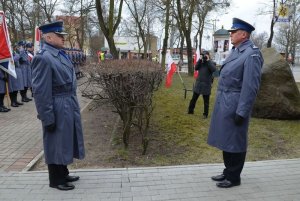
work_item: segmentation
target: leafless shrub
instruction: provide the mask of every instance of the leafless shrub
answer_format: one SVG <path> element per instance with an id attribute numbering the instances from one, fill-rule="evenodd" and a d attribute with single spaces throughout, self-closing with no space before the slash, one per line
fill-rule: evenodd
<path id="1" fill-rule="evenodd" d="M 142 60 L 108 60 L 95 65 L 91 65 L 85 69 L 88 79 L 87 87 L 83 91 L 83 95 L 96 99 L 109 99 L 116 109 L 123 123 L 123 142 L 126 148 L 128 147 L 129 143 L 130 130 L 132 126 L 136 126 L 142 136 L 143 154 L 146 153 L 148 142 L 148 137 L 147 137 L 150 119 L 153 109 L 152 96 L 153 98 L 153 92 L 157 90 L 162 81 L 163 75 L 163 71 L 160 66 L 160 65 L 150 61 Z"/>

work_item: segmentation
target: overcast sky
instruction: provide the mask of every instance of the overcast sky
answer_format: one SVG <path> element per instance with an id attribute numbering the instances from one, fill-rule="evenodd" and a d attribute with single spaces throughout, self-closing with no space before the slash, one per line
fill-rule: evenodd
<path id="1" fill-rule="evenodd" d="M 230 29 L 232 25 L 232 18 L 236 17 L 241 19 L 253 25 L 256 29 L 256 33 L 261 33 L 266 31 L 268 34 L 270 31 L 271 15 L 259 15 L 263 9 L 266 11 L 271 9 L 272 4 L 272 0 L 232 0 L 229 8 L 227 8 L 226 12 L 220 13 L 211 13 L 209 17 L 213 20 L 216 20 L 216 30 L 221 29 L 223 25 L 224 29 Z M 212 40 L 211 36 L 212 34 L 212 30 L 206 30 L 205 32 L 206 36 L 210 36 L 210 38 L 206 37 L 202 39 L 203 44 L 203 48 L 210 49 L 212 44 Z"/>
<path id="2" fill-rule="evenodd" d="M 227 14 L 225 14 L 219 17 L 215 14 L 211 16 L 216 19 L 220 19 L 216 22 L 217 28 L 221 28 L 222 25 L 224 25 L 224 28 L 227 29 L 231 27 L 232 23 L 232 18 L 236 17 L 248 22 L 249 23 L 255 26 L 257 33 L 260 33 L 265 31 L 269 33 L 271 17 L 270 15 L 257 15 L 259 14 L 259 10 L 265 8 L 265 10 L 268 10 L 267 5 L 271 6 L 272 4 L 270 0 L 232 0 L 231 6 L 227 10 Z M 271 8 L 270 6 L 269 9 Z"/>

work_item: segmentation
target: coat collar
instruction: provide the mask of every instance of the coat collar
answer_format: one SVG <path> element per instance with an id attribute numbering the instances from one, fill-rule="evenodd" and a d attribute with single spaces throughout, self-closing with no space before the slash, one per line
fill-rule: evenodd
<path id="1" fill-rule="evenodd" d="M 50 52 L 53 56 L 57 57 L 59 53 L 59 49 L 56 48 L 50 44 L 46 42 L 43 44 L 43 48 Z"/>
<path id="2" fill-rule="evenodd" d="M 240 45 L 235 48 L 233 48 L 231 53 L 224 62 L 222 66 L 222 67 L 227 63 L 236 59 L 239 57 L 239 53 L 240 54 L 246 49 L 253 44 L 253 42 L 249 40 L 245 40 L 247 41 L 242 42 Z"/>
<path id="3" fill-rule="evenodd" d="M 243 42 L 238 46 L 235 48 L 240 52 L 242 52 L 251 45 L 254 43 L 248 39 Z"/>
<path id="4" fill-rule="evenodd" d="M 43 48 L 47 50 L 48 52 L 49 50 L 49 53 L 56 57 L 58 57 L 61 62 L 65 65 L 71 68 L 72 68 L 72 65 L 70 61 L 62 55 L 59 55 L 60 51 L 64 51 L 62 49 L 58 49 L 53 46 L 50 44 L 45 42 L 43 46 Z"/>

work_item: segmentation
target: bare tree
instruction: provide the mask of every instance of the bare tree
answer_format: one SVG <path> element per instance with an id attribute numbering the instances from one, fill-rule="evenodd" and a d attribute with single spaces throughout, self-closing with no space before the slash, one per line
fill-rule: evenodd
<path id="1" fill-rule="evenodd" d="M 57 8 L 58 4 L 58 0 L 34 0 L 34 2 L 38 4 L 43 12 L 43 14 L 45 18 L 48 22 L 52 22 L 54 16 L 53 15 L 55 11 Z"/>
<path id="2" fill-rule="evenodd" d="M 265 46 L 266 46 L 266 43 L 268 38 L 268 34 L 267 32 L 259 33 L 253 32 L 251 35 L 251 39 L 258 48 L 261 49 Z"/>
<path id="3" fill-rule="evenodd" d="M 147 53 L 147 45 L 148 47 L 147 40 L 146 36 L 147 34 L 146 13 L 149 5 L 148 6 L 147 0 L 139 1 L 141 0 L 125 0 L 125 2 L 134 20 L 136 27 L 138 31 L 138 35 L 137 36 L 139 42 L 139 38 L 141 38 L 143 45 L 142 45 L 144 49 L 143 53 L 144 55 L 144 59 L 148 57 L 146 57 Z"/>
<path id="4" fill-rule="evenodd" d="M 270 48 L 272 46 L 272 42 L 274 34 L 274 26 L 276 22 L 275 20 L 276 4 L 275 0 L 273 0 L 273 6 L 272 17 L 270 27 L 270 34 L 269 38 L 267 42 L 267 48 Z"/>
<path id="5" fill-rule="evenodd" d="M 94 2 L 91 0 L 66 0 L 64 4 L 64 8 L 62 9 L 62 13 L 66 14 L 65 15 L 73 17 L 73 19 L 77 18 L 76 23 L 71 23 L 70 26 L 72 26 L 71 29 L 75 30 L 75 32 L 71 34 L 75 36 L 69 36 L 70 41 L 71 40 L 76 40 L 77 44 L 78 44 L 80 49 L 83 49 L 84 44 L 86 36 L 86 32 L 88 24 L 88 19 L 89 14 L 95 7 Z"/>
<path id="6" fill-rule="evenodd" d="M 114 0 L 109 0 L 109 7 L 108 16 L 104 8 L 105 2 L 100 0 L 96 0 L 96 7 L 99 23 L 102 31 L 108 43 L 111 53 L 115 56 L 113 57 L 118 58 L 118 52 L 115 45 L 114 39 L 114 35 L 120 23 L 123 4 L 123 0 L 119 0 L 115 2 L 118 6 L 118 11 L 116 15 L 115 13 L 115 9 L 116 9 Z"/>
<path id="7" fill-rule="evenodd" d="M 165 35 L 163 40 L 162 53 L 161 51 L 162 56 L 161 61 L 161 65 L 164 70 L 166 62 L 165 64 L 167 50 L 168 46 L 169 28 L 169 21 L 171 5 L 171 0 L 166 0 L 162 1 L 162 9 L 165 10 L 165 25 L 164 23 Z"/>
<path id="8" fill-rule="evenodd" d="M 300 1 L 296 1 L 292 3 L 291 8 L 292 12 L 290 13 L 292 14 L 289 23 L 281 24 L 280 25 L 276 34 L 275 35 L 275 40 L 279 49 L 281 52 L 285 52 L 285 59 L 288 60 L 290 54 L 292 60 L 290 61 L 293 62 L 296 54 L 296 47 L 300 42 L 300 20 L 299 9 Z"/>
<path id="9" fill-rule="evenodd" d="M 230 6 L 231 1 L 229 0 L 224 0 L 221 2 L 219 2 L 215 0 L 208 1 L 206 0 L 198 0 L 196 12 L 197 16 L 197 23 L 196 28 L 197 26 L 197 32 L 196 37 L 197 37 L 199 33 L 199 45 L 198 42 L 197 44 L 198 40 L 196 40 L 196 46 L 199 46 L 200 51 L 202 48 L 202 43 L 203 33 L 205 28 L 206 20 L 208 16 L 211 11 L 215 11 L 221 14 L 221 12 L 226 11 L 226 8 Z"/>
<path id="10" fill-rule="evenodd" d="M 296 52 L 296 47 L 300 42 L 300 13 L 299 15 L 300 9 L 300 1 L 298 0 L 294 0 L 296 1 L 292 2 L 292 16 L 290 24 L 290 47 L 289 51 L 291 55 L 291 62 L 294 63 Z"/>
<path id="11" fill-rule="evenodd" d="M 12 0 L 10 1 L 4 1 L 1 3 L 5 11 L 7 18 L 9 21 L 8 25 L 11 33 L 12 33 L 12 41 L 15 42 L 19 40 L 19 39 L 24 40 L 33 37 L 32 33 L 34 29 L 34 27 L 35 11 L 33 5 L 32 7 L 33 1 L 29 0 L 30 1 L 16 0 Z"/>
<path id="12" fill-rule="evenodd" d="M 192 24 L 192 20 L 194 12 L 195 7 L 197 2 L 196 0 L 187 0 L 183 2 L 180 1 L 182 0 L 176 0 L 177 4 L 177 8 L 178 16 L 179 23 L 178 24 L 182 30 L 186 40 L 187 51 L 188 63 L 188 73 L 189 75 L 193 75 L 194 68 L 193 67 L 193 59 L 192 55 L 193 55 L 191 38 Z M 185 14 L 186 12 L 186 16 Z"/>

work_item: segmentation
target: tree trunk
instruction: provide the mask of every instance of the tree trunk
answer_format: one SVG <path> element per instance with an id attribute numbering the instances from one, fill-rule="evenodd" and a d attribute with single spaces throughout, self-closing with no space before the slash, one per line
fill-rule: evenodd
<path id="1" fill-rule="evenodd" d="M 169 28 L 169 22 L 170 10 L 170 6 L 171 0 L 167 0 L 165 4 L 166 6 L 166 13 L 165 17 L 166 15 L 165 26 L 165 34 L 163 42 L 162 54 L 161 63 L 162 68 L 165 69 L 166 61 L 165 62 L 166 56 L 168 42 Z"/>
<path id="2" fill-rule="evenodd" d="M 275 0 L 273 0 L 273 15 L 271 21 L 270 32 L 270 36 L 267 43 L 267 48 L 270 48 L 272 46 L 272 42 L 274 34 L 274 30 L 273 30 L 275 22 L 275 11 L 276 7 Z"/>
<path id="3" fill-rule="evenodd" d="M 122 10 L 123 0 L 120 0 L 119 5 L 118 15 L 117 18 L 114 14 L 114 8 L 115 10 L 114 4 L 114 0 L 110 0 L 110 5 L 109 11 L 108 22 L 105 22 L 102 10 L 101 0 L 95 0 L 96 2 L 96 6 L 97 14 L 99 22 L 100 27 L 108 43 L 110 50 L 111 54 L 115 57 L 113 58 L 118 58 L 119 56 L 117 49 L 114 42 L 114 37 L 113 39 L 116 30 L 120 23 Z"/>
<path id="4" fill-rule="evenodd" d="M 193 59 L 193 55 L 192 44 L 191 39 L 190 37 L 186 37 L 187 48 L 188 64 L 188 74 L 192 76 L 194 72 Z M 187 33 L 186 36 L 189 36 L 190 34 L 191 33 Z"/>

